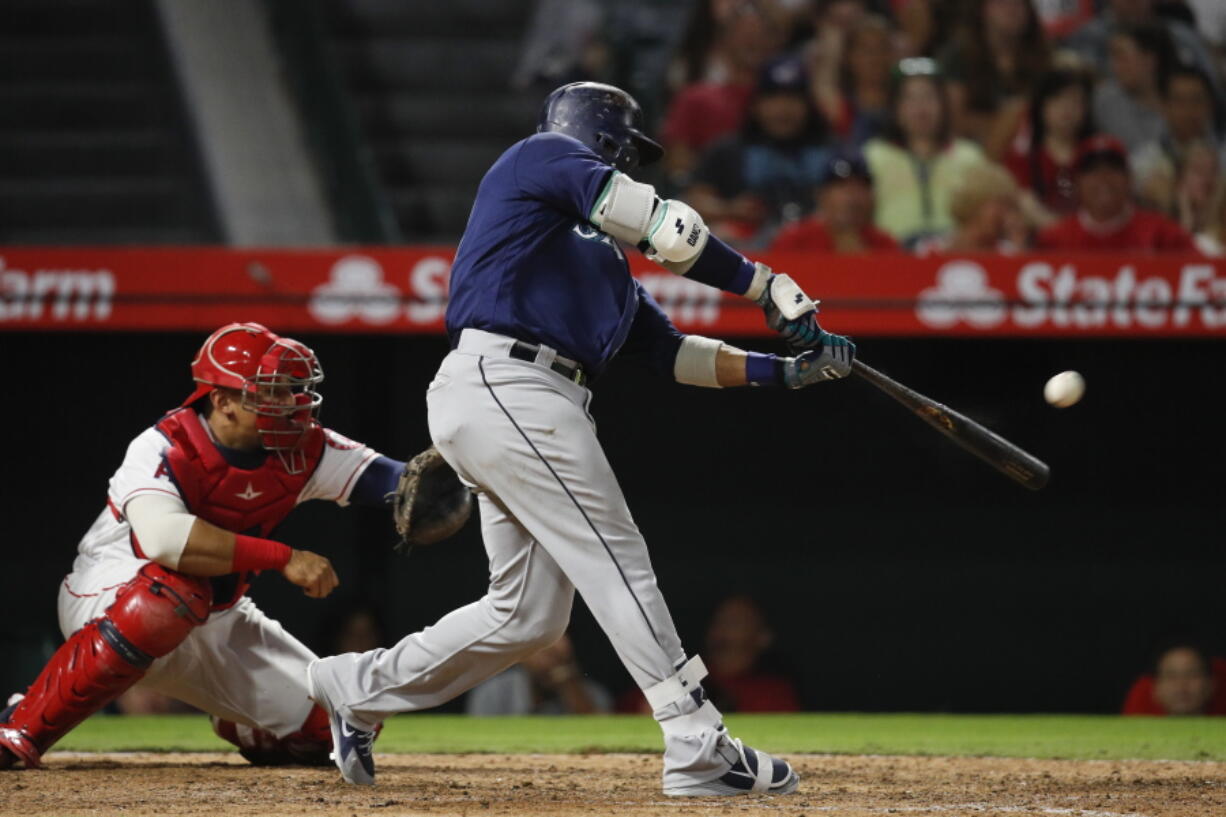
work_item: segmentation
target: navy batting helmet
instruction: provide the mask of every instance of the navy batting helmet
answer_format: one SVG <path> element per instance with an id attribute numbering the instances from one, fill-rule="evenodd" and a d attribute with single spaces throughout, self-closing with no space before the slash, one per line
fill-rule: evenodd
<path id="1" fill-rule="evenodd" d="M 642 112 L 634 98 L 624 91 L 611 85 L 589 82 L 577 82 L 562 86 L 553 91 L 545 101 L 537 128 L 538 132 L 559 132 L 574 137 L 589 147 L 618 170 L 628 172 L 638 166 L 650 164 L 660 159 L 664 148 L 641 132 Z"/>

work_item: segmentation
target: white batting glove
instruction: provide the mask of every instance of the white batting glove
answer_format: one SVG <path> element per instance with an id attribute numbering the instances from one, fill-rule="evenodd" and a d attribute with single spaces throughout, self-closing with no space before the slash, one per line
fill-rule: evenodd
<path id="1" fill-rule="evenodd" d="M 647 257 L 653 261 L 685 262 L 697 257 L 705 247 L 710 232 L 702 218 L 693 208 L 681 201 L 668 199 L 658 205 L 645 237 L 650 246 Z"/>

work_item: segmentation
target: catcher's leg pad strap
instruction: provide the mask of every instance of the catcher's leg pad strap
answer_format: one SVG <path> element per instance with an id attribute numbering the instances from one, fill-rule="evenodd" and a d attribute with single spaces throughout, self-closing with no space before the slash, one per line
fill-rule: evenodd
<path id="1" fill-rule="evenodd" d="M 206 581 L 185 576 L 150 563 L 118 591 L 115 600 L 102 617 L 90 622 L 71 636 L 55 653 L 11 715 L 0 735 L 0 742 L 22 758 L 28 768 L 39 766 L 39 756 L 79 723 L 115 699 L 143 677 L 151 661 L 172 651 L 196 625 L 206 620 L 212 595 Z"/>
<path id="2" fill-rule="evenodd" d="M 699 686 L 708 673 L 704 663 L 700 656 L 693 656 L 671 677 L 643 690 L 645 696 L 653 711 L 659 710 L 680 699 L 691 695 Z"/>

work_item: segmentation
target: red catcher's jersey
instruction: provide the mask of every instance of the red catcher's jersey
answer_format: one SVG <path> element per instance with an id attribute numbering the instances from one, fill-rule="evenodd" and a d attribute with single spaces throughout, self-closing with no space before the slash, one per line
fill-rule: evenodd
<path id="1" fill-rule="evenodd" d="M 276 526 L 292 511 L 320 462 L 325 444 L 324 431 L 317 426 L 307 436 L 302 447 L 306 460 L 305 468 L 297 474 L 287 473 L 279 456 L 269 455 L 254 469 L 239 468 L 226 461 L 193 408 L 174 410 L 155 426 L 170 442 L 163 460 L 190 513 L 223 529 L 267 538 Z M 214 610 L 231 606 L 247 591 L 254 574 L 250 572 L 214 578 Z"/>

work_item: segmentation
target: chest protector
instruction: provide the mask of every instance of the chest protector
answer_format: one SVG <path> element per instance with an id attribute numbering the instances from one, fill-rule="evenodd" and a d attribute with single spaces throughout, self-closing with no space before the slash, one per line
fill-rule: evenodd
<path id="1" fill-rule="evenodd" d="M 298 473 L 287 473 L 280 457 L 269 455 L 256 468 L 244 469 L 229 463 L 210 436 L 198 414 L 190 407 L 168 413 L 156 426 L 170 442 L 165 461 L 190 513 L 228 531 L 267 538 L 296 505 L 298 497 L 314 472 L 322 456 L 325 441 L 322 429 L 316 426 L 307 434 L 301 447 L 306 466 Z M 213 578 L 214 610 L 230 607 L 246 592 L 256 571 Z"/>

